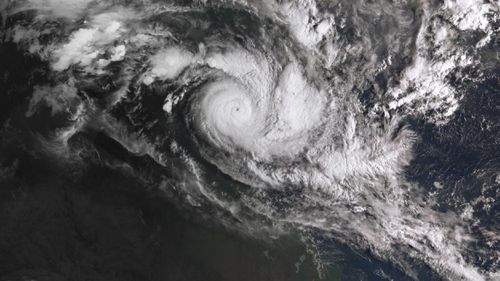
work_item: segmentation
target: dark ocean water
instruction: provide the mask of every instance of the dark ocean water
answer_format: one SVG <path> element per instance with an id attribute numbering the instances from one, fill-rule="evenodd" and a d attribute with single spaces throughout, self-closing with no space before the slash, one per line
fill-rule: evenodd
<path id="1" fill-rule="evenodd" d="M 114 140 L 98 132 L 76 135 L 71 142 L 76 147 L 82 148 L 80 155 L 84 161 L 77 163 L 71 159 L 61 159 L 44 150 L 41 144 L 35 140 L 37 136 L 49 136 L 54 129 L 67 125 L 65 118 L 55 119 L 48 109 L 42 109 L 35 118 L 26 118 L 27 100 L 35 84 L 45 80 L 46 66 L 35 58 L 25 55 L 10 44 L 4 44 L 0 53 L 5 66 L 2 70 L 2 88 L 6 90 L 6 98 L 2 104 L 2 123 L 7 123 L 1 135 L 0 222 L 0 280 L 7 280 L 113 280 L 300 280 L 340 280 L 341 272 L 333 265 L 327 267 L 320 277 L 313 256 L 296 235 L 277 237 L 271 241 L 259 240 L 239 235 L 219 225 L 209 225 L 194 212 L 175 206 L 164 194 L 153 188 L 145 188 L 145 182 L 109 167 L 110 162 L 118 165 L 129 163 L 141 170 L 157 175 L 159 167 L 147 157 L 135 156 Z"/>

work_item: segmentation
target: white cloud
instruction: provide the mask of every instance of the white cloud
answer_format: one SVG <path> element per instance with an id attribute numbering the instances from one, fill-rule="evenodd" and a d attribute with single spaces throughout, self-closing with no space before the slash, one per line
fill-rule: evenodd
<path id="1" fill-rule="evenodd" d="M 89 5 L 91 3 L 96 0 L 29 0 L 28 5 L 21 9 L 33 9 L 37 10 L 40 14 L 45 15 L 51 15 L 57 17 L 72 19 L 76 19 L 82 15 Z"/>
<path id="2" fill-rule="evenodd" d="M 190 52 L 181 48 L 175 47 L 170 48 L 161 50 L 150 58 L 150 62 L 152 66 L 151 73 L 151 78 L 158 78 L 162 80 L 168 79 L 172 79 L 176 77 L 187 67 L 193 62 L 194 55 Z M 149 79 L 144 82 L 153 82 Z"/>
<path id="3" fill-rule="evenodd" d="M 124 26 L 123 21 L 130 16 L 134 16 L 132 12 L 122 9 L 114 12 L 101 14 L 94 17 L 90 22 L 88 28 L 81 28 L 73 33 L 69 41 L 53 51 L 52 55 L 54 62 L 52 66 L 54 70 L 59 71 L 65 70 L 72 65 L 88 66 L 101 55 L 108 50 L 112 53 L 111 61 L 122 59 L 125 54 L 125 46 L 121 45 L 114 47 L 110 45 L 120 38 L 127 29 Z M 97 67 L 104 65 L 101 60 Z"/>
<path id="4" fill-rule="evenodd" d="M 79 99 L 75 85 L 75 81 L 73 79 L 69 79 L 66 83 L 61 84 L 54 87 L 42 86 L 34 86 L 34 92 L 30 101 L 29 108 L 27 112 L 26 111 L 26 116 L 32 116 L 38 109 L 41 104 L 44 104 L 51 108 L 51 114 L 54 115 L 58 113 L 68 112 L 76 104 Z"/>

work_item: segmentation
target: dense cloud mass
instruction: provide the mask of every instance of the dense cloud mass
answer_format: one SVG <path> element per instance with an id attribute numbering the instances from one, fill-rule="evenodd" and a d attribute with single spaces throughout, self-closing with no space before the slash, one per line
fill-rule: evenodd
<path id="1" fill-rule="evenodd" d="M 135 182 L 130 188 L 148 192 L 141 204 L 159 197 L 175 207 L 176 212 L 193 214 L 200 225 L 217 225 L 233 235 L 272 243 L 276 237 L 296 235 L 312 255 L 319 278 L 326 278 L 325 266 L 336 263 L 335 252 L 358 253 L 366 260 L 375 259 L 361 276 L 349 272 L 343 280 L 497 280 L 500 276 L 500 227 L 499 214 L 500 156 L 498 146 L 500 138 L 500 6 L 494 1 L 445 0 L 441 1 L 331 1 L 309 0 L 279 1 L 169 1 L 19 0 L 0 3 L 2 49 L 1 86 L 5 91 L 2 111 L 2 181 L 9 187 L 19 176 L 23 161 L 9 151 L 13 147 L 39 162 L 55 165 L 49 172 L 71 170 L 79 182 L 93 176 L 90 167 L 94 165 Z M 293 280 L 307 277 L 275 276 L 248 280 Z M 194 275 L 171 280 L 201 280 L 202 272 Z M 136 194 L 130 191 L 112 188 L 117 193 Z M 231 280 L 231 273 L 213 280 Z M 152 251 L 149 246 L 138 246 L 144 253 Z M 156 281 L 167 276 L 161 275 L 146 277 Z M 145 233 L 130 234 L 140 241 Z M 175 261 L 164 262 L 175 268 Z"/>

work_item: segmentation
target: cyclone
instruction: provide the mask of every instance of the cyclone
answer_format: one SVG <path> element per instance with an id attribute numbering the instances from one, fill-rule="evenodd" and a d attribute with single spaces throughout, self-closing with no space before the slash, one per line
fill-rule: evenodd
<path id="1" fill-rule="evenodd" d="M 286 65 L 280 65 L 274 60 L 265 60 L 260 53 L 252 54 L 243 50 L 232 50 L 223 55 L 207 53 L 206 63 L 209 67 L 216 70 L 215 77 L 194 93 L 186 116 L 191 118 L 192 127 L 196 134 L 200 134 L 207 145 L 206 156 L 223 169 L 229 169 L 228 159 L 221 154 L 230 153 L 232 159 L 236 156 L 258 163 L 274 163 L 273 159 L 282 158 L 292 162 L 300 153 L 304 154 L 315 138 L 311 135 L 320 131 L 324 118 L 328 117 L 325 104 L 329 99 L 324 89 L 320 89 L 307 81 L 296 62 L 291 62 Z M 260 177 L 261 182 L 271 184 L 268 179 Z M 231 176 L 239 178 L 238 172 L 233 173 L 228 170 Z M 241 62 L 241 64 L 227 63 L 232 60 Z M 259 171 L 253 171 L 257 178 Z"/>
<path id="2" fill-rule="evenodd" d="M 196 214 L 202 224 L 221 228 L 234 235 L 273 244 L 275 237 L 297 237 L 313 256 L 319 280 L 327 280 L 329 265 L 352 259 L 352 271 L 339 280 L 495 280 L 500 277 L 498 204 L 499 160 L 496 145 L 500 132 L 495 96 L 498 92 L 500 6 L 494 2 L 447 1 L 151 1 L 112 1 L 72 0 L 63 4 L 58 1 L 27 0 L 0 4 L 3 42 L 41 65 L 30 68 L 29 89 L 23 98 L 11 98 L 23 105 L 3 122 L 3 135 L 18 134 L 26 138 L 26 153 L 83 173 L 84 167 L 96 165 L 136 179 L 150 195 L 164 198 L 182 213 Z M 23 89 L 5 70 L 5 88 L 14 93 Z M 38 124 L 37 117 L 48 122 L 39 128 L 24 124 Z M 297 273 L 305 257 L 296 262 Z M 345 258 L 335 258 L 340 251 Z"/>

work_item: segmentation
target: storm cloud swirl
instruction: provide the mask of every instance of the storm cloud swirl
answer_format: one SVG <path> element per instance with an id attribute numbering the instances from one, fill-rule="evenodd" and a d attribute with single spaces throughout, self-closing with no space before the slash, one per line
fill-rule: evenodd
<path id="1" fill-rule="evenodd" d="M 293 231 L 338 240 L 355 249 L 369 249 L 376 257 L 394 264 L 414 279 L 422 279 L 412 265 L 416 260 L 442 278 L 450 280 L 495 280 L 499 275 L 498 229 L 470 229 L 460 213 L 438 211 L 431 195 L 421 183 L 408 179 L 406 172 L 415 157 L 414 149 L 422 136 L 407 121 L 417 119 L 434 126 L 442 126 L 450 122 L 467 92 L 452 84 L 451 79 L 476 82 L 485 77 L 467 77 L 465 69 L 481 70 L 481 50 L 489 50 L 498 40 L 499 8 L 497 4 L 468 1 L 195 1 L 111 1 L 73 0 L 8 1 L 2 8 L 6 38 L 48 64 L 52 83 L 36 86 L 26 116 L 35 115 L 42 107 L 49 107 L 55 116 L 64 116 L 70 125 L 55 129 L 52 137 L 42 140 L 47 149 L 64 157 L 74 157 L 83 148 L 74 146 L 72 139 L 80 132 L 99 131 L 120 143 L 133 155 L 147 155 L 158 164 L 158 172 L 153 176 L 145 169 L 109 164 L 140 177 L 186 208 L 212 209 L 205 216 L 236 231 L 261 237 Z M 478 36 L 475 44 L 459 44 L 465 33 Z M 484 236 L 492 246 L 470 251 Z M 30 22 L 18 15 L 30 11 Z M 487 266 L 481 266 L 481 260 L 487 260 Z"/>

